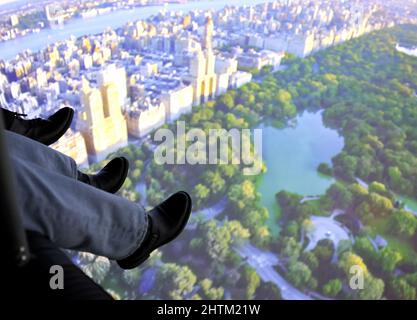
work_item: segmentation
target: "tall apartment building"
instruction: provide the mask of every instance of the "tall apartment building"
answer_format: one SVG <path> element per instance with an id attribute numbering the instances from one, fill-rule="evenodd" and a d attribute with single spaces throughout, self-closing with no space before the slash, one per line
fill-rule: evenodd
<path id="1" fill-rule="evenodd" d="M 119 67 L 114 64 L 111 64 L 107 66 L 97 74 L 97 83 L 99 87 L 105 86 L 109 83 L 114 83 L 117 87 L 119 102 L 121 106 L 125 105 L 127 97 L 127 78 L 126 71 L 124 67 Z"/>
<path id="2" fill-rule="evenodd" d="M 202 45 L 203 50 L 195 51 L 190 60 L 190 74 L 184 78 L 185 81 L 190 83 L 194 90 L 194 98 L 193 105 L 199 105 L 215 97 L 217 86 L 217 77 L 215 71 L 215 56 L 212 49 L 213 22 L 211 17 L 207 17 Z"/>
<path id="3" fill-rule="evenodd" d="M 166 109 L 166 121 L 169 122 L 175 121 L 177 119 L 183 114 L 191 112 L 194 101 L 194 91 L 192 85 L 186 86 L 182 85 L 174 89 L 165 91 L 161 95 L 161 100 L 164 105 Z"/>
<path id="4" fill-rule="evenodd" d="M 153 104 L 145 99 L 142 99 L 142 101 L 137 101 L 138 105 L 137 108 L 128 111 L 126 117 L 127 118 L 128 130 L 130 134 L 136 137 L 141 138 L 145 136 L 155 129 L 161 126 L 165 123 L 166 119 L 166 112 L 165 105 L 159 101 Z"/>
<path id="5" fill-rule="evenodd" d="M 110 153 L 122 147 L 127 145 L 127 126 L 126 121 L 122 113 L 117 87 L 115 83 L 108 84 L 99 89 L 90 87 L 88 81 L 84 79 L 81 91 L 81 102 L 83 109 L 79 114 L 79 118 L 77 122 L 77 128 L 81 133 L 85 140 L 88 153 L 91 161 L 101 161 Z"/>

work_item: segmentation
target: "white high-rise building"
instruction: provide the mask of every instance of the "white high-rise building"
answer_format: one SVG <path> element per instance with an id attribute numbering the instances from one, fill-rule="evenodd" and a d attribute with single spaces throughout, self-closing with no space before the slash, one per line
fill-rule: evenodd
<path id="1" fill-rule="evenodd" d="M 206 18 L 206 23 L 202 43 L 202 52 L 201 50 L 194 52 L 190 59 L 190 71 L 189 75 L 185 76 L 184 80 L 192 85 L 194 93 L 194 105 L 199 105 L 215 97 L 217 88 L 217 77 L 215 71 L 215 64 L 216 58 L 213 52 L 212 47 L 213 21 L 210 16 Z"/>
<path id="2" fill-rule="evenodd" d="M 166 120 L 169 122 L 175 121 L 177 119 L 183 114 L 191 112 L 194 100 L 194 88 L 190 85 L 185 86 L 181 85 L 175 89 L 163 92 L 161 96 L 161 102 L 165 105 L 166 109 Z"/>
<path id="3" fill-rule="evenodd" d="M 111 64 L 107 66 L 97 74 L 97 83 L 100 88 L 110 83 L 114 83 L 116 85 L 119 96 L 120 105 L 124 106 L 126 104 L 127 96 L 127 80 L 126 71 L 124 67 L 119 67 L 114 64 Z"/>

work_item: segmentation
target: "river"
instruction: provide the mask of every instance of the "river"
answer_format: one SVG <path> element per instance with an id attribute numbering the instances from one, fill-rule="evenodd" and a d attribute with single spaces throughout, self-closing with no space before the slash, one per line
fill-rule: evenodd
<path id="1" fill-rule="evenodd" d="M 260 3 L 269 2 L 266 0 L 208 0 L 196 2 L 190 1 L 191 2 L 180 4 L 168 4 L 165 6 L 154 6 L 140 7 L 128 10 L 121 10 L 113 11 L 107 14 L 100 15 L 90 18 L 76 18 L 71 20 L 59 27 L 44 29 L 37 33 L 28 35 L 24 37 L 1 43 L 0 44 L 0 59 L 11 60 L 19 53 L 29 49 L 35 52 L 45 47 L 50 44 L 67 39 L 72 35 L 77 37 L 88 34 L 95 34 L 100 33 L 109 27 L 114 29 L 122 26 L 129 21 L 134 21 L 140 19 L 145 19 L 152 15 L 156 14 L 165 7 L 167 11 L 177 11 L 188 12 L 192 10 L 206 10 L 210 9 L 219 10 L 227 5 L 232 6 L 255 5 Z"/>

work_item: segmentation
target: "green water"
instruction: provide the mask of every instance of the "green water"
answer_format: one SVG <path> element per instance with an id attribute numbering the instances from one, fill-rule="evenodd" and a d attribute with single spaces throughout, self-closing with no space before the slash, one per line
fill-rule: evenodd
<path id="1" fill-rule="evenodd" d="M 258 182 L 258 190 L 262 197 L 262 204 L 270 211 L 269 226 L 273 235 L 279 231 L 277 222 L 280 212 L 275 200 L 275 194 L 281 190 L 285 190 L 306 196 L 323 194 L 334 181 L 334 179 L 324 176 L 317 172 L 318 165 L 323 162 L 330 163 L 332 158 L 342 150 L 344 143 L 343 138 L 334 130 L 325 127 L 322 121 L 321 113 L 313 113 L 305 112 L 298 116 L 294 126 L 281 129 L 266 125 L 262 126 L 263 132 L 263 159 L 267 167 L 267 171 Z"/>

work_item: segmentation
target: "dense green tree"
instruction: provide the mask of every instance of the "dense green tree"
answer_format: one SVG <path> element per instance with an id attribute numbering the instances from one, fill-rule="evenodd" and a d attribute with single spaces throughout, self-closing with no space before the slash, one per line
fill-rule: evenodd
<path id="1" fill-rule="evenodd" d="M 323 293 L 327 296 L 331 297 L 335 297 L 341 292 L 342 288 L 342 283 L 340 279 L 332 279 L 323 286 Z"/>
<path id="2" fill-rule="evenodd" d="M 225 188 L 225 181 L 222 177 L 220 173 L 216 171 L 208 171 L 204 173 L 204 184 L 211 187 L 210 188 L 210 189 L 213 194 L 217 194 L 223 192 Z"/>
<path id="3" fill-rule="evenodd" d="M 200 252 L 204 245 L 203 244 L 203 239 L 198 237 L 191 239 L 190 244 L 190 249 L 194 251 L 195 252 Z"/>
<path id="4" fill-rule="evenodd" d="M 222 226 L 218 226 L 215 220 L 210 220 L 202 225 L 203 238 L 203 242 L 206 247 L 206 251 L 209 257 L 218 263 L 224 262 L 227 256 L 230 251 L 230 245 L 232 240 L 230 232 L 227 227 Z"/>
<path id="5" fill-rule="evenodd" d="M 369 186 L 369 192 L 372 192 L 377 193 L 383 196 L 386 196 L 387 194 L 387 190 L 385 185 L 381 183 L 373 181 Z"/>
<path id="6" fill-rule="evenodd" d="M 374 216 L 371 207 L 369 203 L 364 201 L 360 205 L 356 207 L 355 211 L 358 216 L 366 223 L 367 223 L 373 220 Z"/>
<path id="7" fill-rule="evenodd" d="M 330 263 L 334 253 L 334 243 L 329 239 L 323 239 L 317 242 L 317 244 L 313 251 L 318 260 L 319 260 L 320 264 L 325 265 L 329 263 Z"/>
<path id="8" fill-rule="evenodd" d="M 368 269 L 362 258 L 358 255 L 353 253 L 354 252 L 347 251 L 342 254 L 340 258 L 338 263 L 340 268 L 343 270 L 348 278 L 352 275 L 351 271 L 353 266 L 357 266 L 361 270 L 363 275 L 368 275 Z"/>
<path id="9" fill-rule="evenodd" d="M 238 210 L 243 210 L 246 206 L 247 202 L 245 198 L 243 197 L 243 193 L 242 188 L 240 184 L 236 184 L 229 187 L 228 196 L 229 199 Z"/>
<path id="10" fill-rule="evenodd" d="M 402 210 L 398 210 L 393 213 L 390 217 L 389 222 L 389 229 L 392 234 L 407 238 L 409 238 L 414 235 L 417 229 L 417 219 L 412 213 Z"/>
<path id="11" fill-rule="evenodd" d="M 256 270 L 250 267 L 245 267 L 244 270 L 245 288 L 246 286 L 245 295 L 246 299 L 253 299 L 256 291 L 259 286 L 261 281 L 260 278 L 256 272 Z"/>
<path id="12" fill-rule="evenodd" d="M 355 292 L 354 296 L 362 300 L 379 300 L 383 298 L 384 291 L 385 287 L 384 281 L 381 279 L 375 278 L 371 276 L 367 276 L 365 277 L 364 288 L 361 290 L 355 290 Z"/>
<path id="13" fill-rule="evenodd" d="M 401 186 L 403 182 L 403 179 L 402 174 L 399 168 L 397 167 L 392 167 L 392 166 L 388 168 L 389 181 L 394 188 L 398 190 L 399 188 L 401 191 Z"/>
<path id="14" fill-rule="evenodd" d="M 203 202 L 209 197 L 210 193 L 210 189 L 208 188 L 204 185 L 200 183 L 195 186 L 193 193 L 195 201 L 197 207 L 200 207 Z"/>
<path id="15" fill-rule="evenodd" d="M 343 152 L 336 156 L 333 160 L 335 166 L 334 171 L 335 175 L 339 177 L 348 181 L 353 181 L 355 177 L 356 174 L 357 160 L 358 159 L 353 156 L 349 155 L 344 151 Z"/>
<path id="16" fill-rule="evenodd" d="M 158 270 L 157 276 L 158 286 L 161 295 L 166 299 L 173 299 L 177 300 L 184 299 L 186 295 L 192 291 L 197 279 L 194 273 L 186 266 L 182 266 L 172 263 L 164 263 Z"/>
<path id="17" fill-rule="evenodd" d="M 349 189 L 351 192 L 354 198 L 356 203 L 358 203 L 364 200 L 368 197 L 369 193 L 367 189 L 361 185 L 357 183 L 355 183 L 350 185 L 349 184 Z"/>
<path id="18" fill-rule="evenodd" d="M 296 262 L 292 262 L 289 266 L 287 275 L 289 280 L 297 287 L 300 288 L 304 288 L 308 286 L 310 282 L 312 275 L 312 273 L 308 266 L 302 262 L 298 261 Z"/>
<path id="19" fill-rule="evenodd" d="M 354 248 L 355 252 L 362 257 L 367 261 L 373 262 L 377 259 L 378 255 L 377 251 L 370 240 L 366 237 L 362 236 L 363 237 L 358 237 L 355 239 Z"/>
<path id="20" fill-rule="evenodd" d="M 141 176 L 141 172 L 140 169 L 134 169 L 132 173 L 131 172 L 131 177 L 133 181 L 138 182 Z"/>
<path id="21" fill-rule="evenodd" d="M 223 298 L 224 292 L 224 288 L 220 287 L 216 288 L 212 286 L 213 284 L 212 280 L 210 279 L 205 278 L 199 282 L 202 292 L 203 297 L 208 299 L 211 300 L 219 300 Z"/>
<path id="22" fill-rule="evenodd" d="M 391 281 L 390 286 L 390 293 L 392 294 L 392 298 L 396 299 L 405 300 L 415 300 L 417 296 L 416 293 L 416 289 L 409 284 L 405 279 L 399 278 L 395 278 Z"/>
<path id="23" fill-rule="evenodd" d="M 390 214 L 392 209 L 393 209 L 393 205 L 390 199 L 373 192 L 372 191 L 369 195 L 369 200 L 368 202 L 373 213 L 377 216 L 386 216 Z"/>
<path id="24" fill-rule="evenodd" d="M 291 237 L 284 237 L 281 241 L 281 248 L 280 253 L 282 257 L 290 260 L 291 261 L 295 261 L 299 258 L 301 249 L 301 247 L 299 243 L 295 238 Z"/>
<path id="25" fill-rule="evenodd" d="M 328 176 L 332 176 L 333 174 L 333 169 L 328 165 L 330 164 L 324 163 L 320 163 L 317 169 L 318 171 L 319 172 L 323 174 Z"/>
<path id="26" fill-rule="evenodd" d="M 384 247 L 381 251 L 379 255 L 379 260 L 381 269 L 385 272 L 390 273 L 394 271 L 398 263 L 402 260 L 402 256 L 398 251 L 394 250 L 389 247 Z"/>
<path id="27" fill-rule="evenodd" d="M 233 97 L 234 95 L 229 91 L 220 96 L 217 101 L 217 105 L 222 108 L 226 109 L 230 109 L 234 108 L 235 104 L 234 97 Z"/>
<path id="28" fill-rule="evenodd" d="M 136 285 L 140 280 L 142 275 L 142 271 L 140 268 L 137 268 L 129 270 L 124 270 L 123 274 L 123 278 L 126 283 L 130 285 Z"/>
<path id="29" fill-rule="evenodd" d="M 312 271 L 316 271 L 318 269 L 319 265 L 319 261 L 314 253 L 310 251 L 303 251 L 300 258 L 300 261 L 306 264 Z"/>
<path id="30" fill-rule="evenodd" d="M 224 223 L 223 227 L 228 229 L 232 238 L 232 242 L 241 242 L 241 241 L 249 238 L 250 236 L 250 231 L 246 228 L 243 227 L 241 223 L 237 220 L 232 220 Z"/>
<path id="31" fill-rule="evenodd" d="M 299 226 L 297 222 L 293 220 L 292 220 L 290 221 L 289 221 L 285 228 L 285 235 L 289 236 L 290 237 L 298 238 L 299 234 Z"/>
<path id="32" fill-rule="evenodd" d="M 277 285 L 269 281 L 267 282 L 261 282 L 261 283 L 256 292 L 255 298 L 257 299 L 264 300 L 280 300 L 282 299 L 281 292 Z"/>
<path id="33" fill-rule="evenodd" d="M 346 209 L 351 205 L 352 201 L 352 195 L 348 188 L 346 187 L 341 183 L 335 183 L 326 191 L 326 195 L 332 199 L 334 209 L 335 208 L 339 208 Z"/>
<path id="34" fill-rule="evenodd" d="M 258 246 L 263 247 L 265 247 L 269 245 L 271 240 L 271 235 L 269 230 L 267 226 L 262 226 L 255 228 L 253 238 L 254 243 Z"/>

